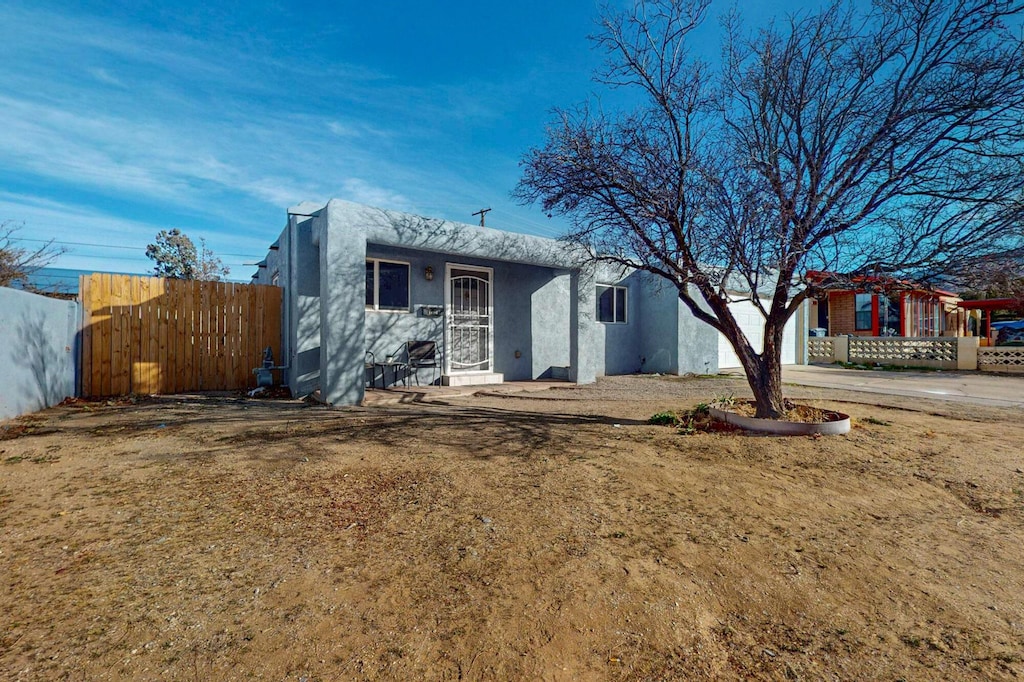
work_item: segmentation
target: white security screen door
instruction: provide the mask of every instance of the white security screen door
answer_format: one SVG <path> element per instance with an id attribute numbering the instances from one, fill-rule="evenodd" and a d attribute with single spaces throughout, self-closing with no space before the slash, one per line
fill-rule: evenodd
<path id="1" fill-rule="evenodd" d="M 446 369 L 447 373 L 488 372 L 493 371 L 492 270 L 485 268 L 477 268 L 449 264 L 446 268 L 447 309 L 446 314 Z"/>

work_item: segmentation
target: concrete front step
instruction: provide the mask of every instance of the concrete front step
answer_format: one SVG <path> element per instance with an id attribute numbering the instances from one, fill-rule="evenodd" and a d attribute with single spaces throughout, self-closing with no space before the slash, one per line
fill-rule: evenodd
<path id="1" fill-rule="evenodd" d="M 563 381 L 523 381 L 505 382 L 500 385 L 480 386 L 431 386 L 411 387 L 397 386 L 386 389 L 366 389 L 362 405 L 367 406 L 427 402 L 474 395 L 505 396 L 527 392 L 545 391 L 550 389 L 575 387 L 575 384 Z"/>
<path id="2" fill-rule="evenodd" d="M 503 383 L 503 373 L 482 373 L 446 375 L 441 376 L 441 384 L 444 386 L 473 386 L 499 384 Z"/>

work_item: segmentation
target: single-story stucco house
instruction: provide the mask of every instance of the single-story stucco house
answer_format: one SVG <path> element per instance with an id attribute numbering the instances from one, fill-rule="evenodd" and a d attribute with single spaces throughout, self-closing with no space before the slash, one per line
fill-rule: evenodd
<path id="1" fill-rule="evenodd" d="M 410 341 L 434 341 L 438 354 L 437 382 L 451 385 L 559 378 L 583 384 L 605 375 L 653 372 L 670 374 L 713 373 L 736 359 L 718 332 L 695 319 L 677 297 L 675 290 L 655 276 L 598 265 L 578 246 L 554 240 L 332 200 L 324 206 L 303 204 L 289 210 L 287 225 L 254 276 L 253 282 L 284 287 L 281 360 L 285 382 L 296 396 L 319 389 L 323 400 L 336 405 L 360 404 L 368 381 L 367 358 L 398 358 Z M 791 320 L 783 362 L 801 362 L 806 320 L 801 313 Z M 754 309 L 748 300 L 735 303 L 742 316 Z M 760 337 L 756 318 L 747 325 L 753 340 Z"/>

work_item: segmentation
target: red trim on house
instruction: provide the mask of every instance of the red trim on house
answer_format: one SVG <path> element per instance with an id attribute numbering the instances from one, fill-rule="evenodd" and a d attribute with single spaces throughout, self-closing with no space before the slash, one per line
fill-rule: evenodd
<path id="1" fill-rule="evenodd" d="M 830 336 L 834 335 L 832 331 L 833 325 L 833 319 L 831 306 L 833 297 L 836 292 L 828 291 L 826 297 L 826 304 L 828 307 L 827 317 L 828 325 L 828 329 L 826 333 Z"/>
<path id="2" fill-rule="evenodd" d="M 906 292 L 901 292 L 899 301 L 900 321 L 900 327 L 899 331 L 901 337 L 907 337 L 907 318 L 911 315 L 906 304 L 907 294 Z"/>
<path id="3" fill-rule="evenodd" d="M 994 310 L 1015 309 L 1020 303 L 1017 299 L 1009 298 L 1000 298 L 996 299 L 967 300 L 958 302 L 956 306 L 967 309 L 982 310 L 990 311 Z"/>
<path id="4" fill-rule="evenodd" d="M 860 275 L 847 278 L 849 282 L 863 284 L 876 284 L 901 285 L 913 292 L 927 294 L 937 294 L 941 297 L 952 298 L 959 298 L 956 293 L 936 288 L 930 288 L 909 280 L 877 275 Z M 808 281 L 817 284 L 824 284 L 837 275 L 832 272 L 825 271 L 807 270 L 805 276 Z M 850 291 L 860 291 L 851 287 Z"/>
<path id="5" fill-rule="evenodd" d="M 879 336 L 879 295 L 873 293 L 871 301 L 872 318 L 871 329 L 872 336 L 877 337 Z"/>

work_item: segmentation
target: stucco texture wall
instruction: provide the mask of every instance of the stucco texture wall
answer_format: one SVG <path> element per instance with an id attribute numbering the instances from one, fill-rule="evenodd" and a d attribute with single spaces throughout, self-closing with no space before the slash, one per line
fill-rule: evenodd
<path id="1" fill-rule="evenodd" d="M 639 347 L 643 372 L 670 374 L 712 374 L 718 372 L 717 359 L 718 342 L 716 330 L 694 317 L 690 310 L 679 298 L 675 286 L 662 278 L 648 273 L 635 273 L 639 277 L 640 313 L 643 325 L 639 340 Z M 695 300 L 699 300 L 699 295 L 694 288 L 690 293 Z"/>
<path id="2" fill-rule="evenodd" d="M 626 289 L 626 313 L 624 322 L 602 322 L 596 319 L 596 310 L 597 304 L 595 299 L 595 322 L 597 333 L 595 339 L 595 347 L 599 359 L 598 366 L 599 375 L 612 375 L 631 374 L 641 371 L 643 363 L 643 353 L 641 347 L 646 316 L 644 315 L 645 299 L 643 288 L 643 273 L 633 272 L 627 275 L 621 267 L 604 265 L 599 267 L 596 274 L 597 286 L 619 286 Z"/>
<path id="3" fill-rule="evenodd" d="M 685 304 L 676 297 L 678 323 L 677 358 L 676 373 L 681 375 L 689 373 L 696 374 L 715 374 L 719 371 L 718 356 L 719 334 L 714 328 L 696 318 Z M 702 310 L 708 310 L 695 288 L 691 286 L 690 292 L 691 298 L 700 302 Z"/>
<path id="4" fill-rule="evenodd" d="M 0 288 L 0 387 L 0 420 L 36 411 L 55 404 L 67 397 L 75 394 L 75 359 L 76 338 L 80 315 L 77 303 L 49 298 L 9 288 Z"/>

